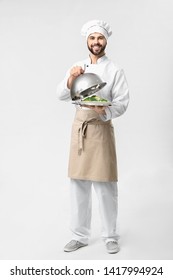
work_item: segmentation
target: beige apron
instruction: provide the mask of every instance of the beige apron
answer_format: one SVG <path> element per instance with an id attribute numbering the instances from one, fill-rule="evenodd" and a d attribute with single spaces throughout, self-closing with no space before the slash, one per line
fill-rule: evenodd
<path id="1" fill-rule="evenodd" d="M 102 121 L 94 110 L 87 110 L 77 109 L 74 121 L 72 128 L 71 141 L 69 162 L 68 175 L 70 178 L 84 180 L 98 181 L 102 182 L 117 181 L 117 166 L 115 146 L 114 128 L 111 121 Z"/>

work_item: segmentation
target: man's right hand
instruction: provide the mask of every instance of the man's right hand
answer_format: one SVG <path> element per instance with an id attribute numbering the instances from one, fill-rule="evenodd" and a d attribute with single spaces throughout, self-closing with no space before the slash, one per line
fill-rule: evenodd
<path id="1" fill-rule="evenodd" d="M 72 68 L 70 72 L 70 76 L 69 77 L 67 83 L 68 88 L 71 89 L 72 84 L 75 79 L 79 76 L 84 73 L 84 69 L 80 66 L 76 66 Z"/>

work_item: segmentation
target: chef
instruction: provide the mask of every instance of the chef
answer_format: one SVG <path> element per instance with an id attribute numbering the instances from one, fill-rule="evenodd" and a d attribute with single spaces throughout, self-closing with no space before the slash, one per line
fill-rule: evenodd
<path id="1" fill-rule="evenodd" d="M 108 40 L 112 33 L 110 25 L 106 22 L 102 20 L 91 20 L 82 26 L 81 33 L 86 39 L 89 54 L 87 58 L 81 61 L 76 62 L 67 72 L 63 80 L 57 85 L 57 94 L 59 99 L 63 101 L 70 101 L 71 97 L 70 90 L 74 81 L 77 77 L 86 73 L 96 73 L 107 85 L 98 91 L 97 95 L 111 102 L 112 106 L 76 106 L 76 111 L 72 127 L 70 153 L 69 158 L 68 175 L 70 179 L 71 203 L 71 223 L 72 239 L 64 248 L 64 252 L 71 252 L 88 245 L 91 231 L 92 187 L 93 187 L 98 198 L 102 227 L 102 237 L 108 253 L 117 253 L 120 249 L 118 240 L 117 227 L 118 193 L 117 184 L 118 179 L 114 127 L 111 119 L 119 117 L 126 111 L 129 101 L 129 90 L 125 75 L 123 70 L 111 60 L 107 56 L 105 51 Z"/>

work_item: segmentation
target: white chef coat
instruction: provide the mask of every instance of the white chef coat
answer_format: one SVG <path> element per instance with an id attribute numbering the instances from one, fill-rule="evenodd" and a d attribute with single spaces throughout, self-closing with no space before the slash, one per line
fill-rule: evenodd
<path id="1" fill-rule="evenodd" d="M 106 115 L 100 115 L 100 118 L 105 121 L 118 117 L 123 114 L 126 110 L 128 106 L 129 100 L 129 91 L 128 86 L 125 75 L 123 69 L 120 68 L 115 64 L 105 55 L 98 59 L 96 64 L 91 64 L 90 58 L 84 59 L 86 60 L 79 61 L 72 66 L 67 72 L 63 80 L 57 87 L 57 95 L 60 100 L 67 101 L 71 100 L 70 91 L 67 86 L 67 81 L 69 77 L 70 73 L 70 69 L 74 66 L 80 66 L 85 69 L 85 73 L 94 73 L 100 76 L 103 81 L 106 82 L 106 86 L 104 87 L 96 93 L 99 96 L 108 100 L 112 102 L 112 106 L 109 106 L 105 108 Z"/>

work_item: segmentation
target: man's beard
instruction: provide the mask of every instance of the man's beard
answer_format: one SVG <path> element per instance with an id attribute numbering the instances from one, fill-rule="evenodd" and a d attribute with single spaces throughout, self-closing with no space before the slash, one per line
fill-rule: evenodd
<path id="1" fill-rule="evenodd" d="M 106 49 L 106 43 L 104 46 L 99 44 L 100 43 L 92 45 L 91 46 L 91 47 L 88 46 L 89 51 L 94 55 L 98 55 L 97 56 L 103 53 L 104 53 L 105 47 Z"/>

